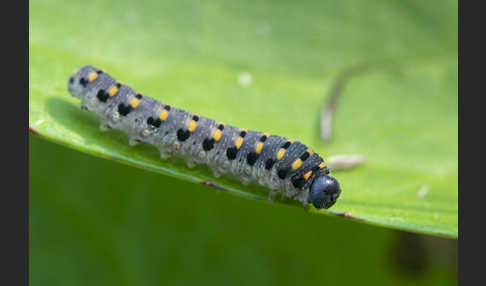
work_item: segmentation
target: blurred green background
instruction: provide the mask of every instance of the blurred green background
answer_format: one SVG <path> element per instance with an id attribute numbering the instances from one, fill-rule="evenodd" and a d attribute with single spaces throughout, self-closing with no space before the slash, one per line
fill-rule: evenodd
<path id="1" fill-rule="evenodd" d="M 186 285 L 191 283 L 218 285 L 294 285 L 300 283 L 323 285 L 457 285 L 456 240 L 395 231 L 332 216 L 331 212 L 307 213 L 301 208 L 231 196 L 237 194 L 252 198 L 266 195 L 261 188 L 247 187 L 224 178 L 214 179 L 204 168 L 188 169 L 177 161 L 160 162 L 156 150 L 148 146 L 129 147 L 125 136 L 116 132 L 100 133 L 95 115 L 77 109 L 79 102 L 66 92 L 66 79 L 75 68 L 88 63 L 97 65 L 148 95 L 185 109 L 251 129 L 257 129 L 301 140 L 326 157 L 339 154 L 359 153 L 366 156 L 366 163 L 360 168 L 334 173 L 343 187 L 343 194 L 331 211 L 348 211 L 372 224 L 457 238 L 457 1 L 352 0 L 330 1 L 93 1 L 31 0 L 29 34 L 29 126 L 38 137 L 30 135 L 30 279 L 32 285 Z M 369 71 L 354 77 L 346 85 L 336 113 L 332 142 L 325 145 L 319 137 L 319 112 L 330 90 L 342 72 L 362 64 L 372 66 Z M 229 189 L 226 193 L 197 183 L 209 178 Z M 251 83 L 241 83 L 242 74 L 252 77 Z M 73 148 L 69 149 L 47 141 L 53 141 Z M 101 159 L 78 151 L 110 159 Z"/>
<path id="2" fill-rule="evenodd" d="M 90 156 L 30 136 L 30 279 L 32 285 L 357 285 L 457 285 L 456 240 L 409 235 L 400 232 L 353 222 L 343 219 L 306 213 L 302 209 L 243 199 L 216 190 Z"/>

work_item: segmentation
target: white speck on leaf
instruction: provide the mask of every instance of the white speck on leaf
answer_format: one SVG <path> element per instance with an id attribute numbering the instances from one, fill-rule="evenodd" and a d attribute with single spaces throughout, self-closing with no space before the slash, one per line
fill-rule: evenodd
<path id="1" fill-rule="evenodd" d="M 252 83 L 252 77 L 250 73 L 245 71 L 246 72 L 241 72 L 238 76 L 238 82 L 241 87 L 245 88 L 249 87 Z"/>
<path id="2" fill-rule="evenodd" d="M 34 123 L 34 126 L 37 127 L 45 121 L 42 119 L 39 120 Z"/>
<path id="3" fill-rule="evenodd" d="M 270 33 L 272 29 L 271 25 L 267 24 L 268 23 L 264 23 L 260 25 L 259 25 L 256 30 L 257 34 L 264 35 L 266 35 Z"/>
<path id="4" fill-rule="evenodd" d="M 421 198 L 423 198 L 428 194 L 429 190 L 429 189 L 428 185 L 424 185 L 419 189 L 418 193 L 418 197 Z"/>
<path id="5" fill-rule="evenodd" d="M 137 12 L 133 10 L 130 10 L 126 12 L 124 16 L 127 23 L 136 23 L 138 20 L 138 16 Z"/>

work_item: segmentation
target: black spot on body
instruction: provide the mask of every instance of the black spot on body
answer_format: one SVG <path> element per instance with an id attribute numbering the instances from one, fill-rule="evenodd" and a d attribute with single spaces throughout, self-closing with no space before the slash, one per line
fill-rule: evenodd
<path id="1" fill-rule="evenodd" d="M 190 137 L 190 133 L 189 130 L 183 130 L 182 128 L 177 130 L 177 136 L 178 140 L 182 142 L 186 140 Z"/>
<path id="2" fill-rule="evenodd" d="M 116 83 L 115 85 L 118 89 L 121 88 L 121 83 Z"/>
<path id="3" fill-rule="evenodd" d="M 214 146 L 215 141 L 212 137 L 211 139 L 207 138 L 204 140 L 202 145 L 204 150 L 207 151 L 211 150 Z"/>
<path id="4" fill-rule="evenodd" d="M 193 115 L 192 120 L 196 121 L 196 123 L 199 119 L 199 116 L 197 115 Z"/>
<path id="5" fill-rule="evenodd" d="M 84 78 L 80 78 L 79 83 L 84 87 L 86 87 L 88 83 L 88 80 Z"/>
<path id="6" fill-rule="evenodd" d="M 221 123 L 218 127 L 219 130 L 222 131 L 224 130 L 224 125 L 222 124 Z"/>
<path id="7" fill-rule="evenodd" d="M 247 132 L 245 131 L 241 131 L 239 136 L 243 138 L 246 136 Z"/>
<path id="8" fill-rule="evenodd" d="M 228 148 L 226 154 L 227 152 L 227 156 L 229 160 L 234 160 L 236 157 L 238 150 L 235 145 L 234 147 L 233 145 L 233 147 Z"/>
<path id="9" fill-rule="evenodd" d="M 143 96 L 139 93 L 138 92 L 135 96 L 137 99 L 141 99 Z"/>
<path id="10" fill-rule="evenodd" d="M 154 118 L 153 117 L 149 117 L 147 120 L 147 124 L 150 125 L 151 125 L 157 128 L 160 127 L 162 121 L 158 118 L 154 120 Z"/>
<path id="11" fill-rule="evenodd" d="M 286 149 L 289 147 L 290 147 L 291 143 L 292 142 L 288 141 L 287 142 L 283 144 L 281 148 Z"/>
<path id="12" fill-rule="evenodd" d="M 104 91 L 105 90 L 100 89 L 97 94 L 97 98 L 102 102 L 106 102 L 109 97 L 109 94 Z"/>
<path id="13" fill-rule="evenodd" d="M 271 159 L 267 159 L 267 161 L 265 163 L 265 168 L 266 170 L 270 170 L 273 166 L 275 162 L 275 160 Z"/>
<path id="14" fill-rule="evenodd" d="M 305 161 L 308 157 L 309 159 L 310 153 L 306 151 L 305 153 L 300 156 L 300 159 L 303 161 Z"/>
<path id="15" fill-rule="evenodd" d="M 171 109 L 170 105 L 165 105 L 164 108 L 165 110 L 170 111 Z"/>
<path id="16" fill-rule="evenodd" d="M 296 178 L 292 180 L 292 183 L 295 188 L 302 188 L 305 184 L 306 181 L 305 178 L 301 177 L 297 178 Z"/>
<path id="17" fill-rule="evenodd" d="M 267 138 L 266 134 L 265 136 L 264 134 L 260 139 L 259 141 L 261 142 L 265 142 Z"/>
<path id="18" fill-rule="evenodd" d="M 251 166 L 253 166 L 257 160 L 259 156 L 258 154 L 254 152 L 250 152 L 247 156 L 247 163 Z"/>
<path id="19" fill-rule="evenodd" d="M 286 169 L 279 169 L 277 173 L 280 179 L 285 179 L 286 175 L 287 177 L 288 170 Z"/>
<path id="20" fill-rule="evenodd" d="M 129 105 L 126 105 L 122 103 L 118 105 L 118 111 L 120 115 L 125 116 L 129 114 L 132 109 L 133 108 Z"/>

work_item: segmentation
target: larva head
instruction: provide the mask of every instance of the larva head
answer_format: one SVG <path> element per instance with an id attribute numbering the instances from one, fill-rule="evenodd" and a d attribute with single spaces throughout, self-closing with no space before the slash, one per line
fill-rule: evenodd
<path id="1" fill-rule="evenodd" d="M 94 67 L 90 65 L 87 65 L 77 70 L 69 77 L 68 84 L 68 91 L 75 97 L 82 99 L 89 82 L 89 76 L 92 74 L 96 73 L 98 70 Z"/>
<path id="2" fill-rule="evenodd" d="M 334 205 L 341 192 L 341 190 L 338 181 L 333 177 L 326 175 L 315 178 L 310 187 L 309 192 L 308 201 L 313 204 L 315 208 L 320 209 L 324 208 L 327 209 Z"/>

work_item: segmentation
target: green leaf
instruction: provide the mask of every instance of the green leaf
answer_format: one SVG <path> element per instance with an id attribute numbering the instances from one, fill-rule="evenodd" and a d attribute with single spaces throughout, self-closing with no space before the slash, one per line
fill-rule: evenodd
<path id="1" fill-rule="evenodd" d="M 367 159 L 363 166 L 352 170 L 332 172 L 340 181 L 343 191 L 341 197 L 331 211 L 310 211 L 325 214 L 348 213 L 364 222 L 419 232 L 457 238 L 457 3 L 453 1 L 374 1 L 309 1 L 304 5 L 294 1 L 272 3 L 268 1 L 214 1 L 208 2 L 176 1 L 87 1 L 80 2 L 54 1 L 35 1 L 30 3 L 29 64 L 29 122 L 31 131 L 45 138 L 91 154 L 197 183 L 210 180 L 234 194 L 256 199 L 266 199 L 267 190 L 254 186 L 246 187 L 227 178 L 213 178 L 207 168 L 189 169 L 179 160 L 160 161 L 157 150 L 150 146 L 129 147 L 125 135 L 115 131 L 103 133 L 98 130 L 98 120 L 94 115 L 79 109 L 79 102 L 68 94 L 66 87 L 70 73 L 84 64 L 94 64 L 148 96 L 163 100 L 175 106 L 234 125 L 294 138 L 312 147 L 324 158 L 339 154 L 363 154 Z M 364 63 L 374 68 L 350 78 L 343 91 L 335 114 L 332 143 L 323 143 L 319 135 L 319 113 L 340 72 Z M 242 82 L 241 78 L 249 75 L 252 82 Z M 287 200 L 287 204 L 300 205 Z"/>

